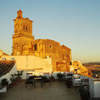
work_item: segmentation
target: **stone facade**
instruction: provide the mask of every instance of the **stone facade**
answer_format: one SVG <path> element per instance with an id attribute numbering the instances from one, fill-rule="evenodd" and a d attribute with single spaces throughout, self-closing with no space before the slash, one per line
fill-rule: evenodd
<path id="1" fill-rule="evenodd" d="M 33 53 L 33 45 L 34 37 L 32 35 L 32 21 L 31 20 L 27 18 L 23 18 L 22 13 L 22 12 L 20 9 L 17 13 L 17 16 L 15 20 L 14 18 L 14 34 L 12 38 L 13 40 L 13 50 L 12 55 L 30 55 L 28 54 L 32 55 Z"/>
<path id="2" fill-rule="evenodd" d="M 39 40 L 35 40 L 33 44 L 34 44 L 34 55 L 40 57 L 44 59 L 49 57 L 52 58 L 53 71 L 67 71 L 69 64 L 70 66 L 71 58 L 71 49 L 63 45 L 59 45 L 61 44 L 53 40 L 45 39 L 37 39 Z"/>
<path id="3" fill-rule="evenodd" d="M 73 61 L 71 66 L 70 67 L 70 72 L 83 75 L 84 76 L 86 76 L 91 77 L 92 75 L 91 71 L 90 70 L 89 71 L 87 67 L 83 66 L 81 62 L 79 61 Z"/>
<path id="4" fill-rule="evenodd" d="M 17 13 L 17 16 L 15 20 L 14 18 L 14 34 L 12 38 L 13 40 L 13 46 L 12 55 L 16 56 L 17 55 L 34 55 L 39 57 L 43 59 L 49 58 L 48 57 L 52 59 L 53 72 L 54 71 L 68 71 L 68 68 L 70 64 L 71 60 L 71 49 L 63 45 L 59 45 L 61 44 L 53 40 L 45 39 L 39 39 L 35 40 L 34 37 L 33 35 L 32 37 L 32 22 L 31 20 L 27 18 L 23 18 L 22 12 L 20 9 Z"/>

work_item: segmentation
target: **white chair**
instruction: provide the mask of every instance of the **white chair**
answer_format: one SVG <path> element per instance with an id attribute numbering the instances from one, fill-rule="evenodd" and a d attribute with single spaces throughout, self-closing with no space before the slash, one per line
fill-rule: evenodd
<path id="1" fill-rule="evenodd" d="M 3 87 L 5 88 L 0 89 L 0 93 L 6 93 L 7 91 L 7 87 Z"/>

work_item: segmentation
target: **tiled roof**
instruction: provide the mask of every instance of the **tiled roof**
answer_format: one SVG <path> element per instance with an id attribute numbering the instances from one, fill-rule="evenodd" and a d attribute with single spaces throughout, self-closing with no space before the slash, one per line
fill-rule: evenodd
<path id="1" fill-rule="evenodd" d="M 15 61 L 0 61 L 0 77 L 6 74 L 7 72 L 8 74 L 13 67 L 15 63 Z"/>

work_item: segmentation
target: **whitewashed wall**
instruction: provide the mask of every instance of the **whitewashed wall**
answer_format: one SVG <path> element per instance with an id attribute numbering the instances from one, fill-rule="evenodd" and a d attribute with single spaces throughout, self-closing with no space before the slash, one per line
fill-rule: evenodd
<path id="1" fill-rule="evenodd" d="M 0 58 L 1 60 L 6 58 L 6 60 L 12 60 L 10 59 L 14 60 L 15 58 L 16 64 L 16 65 L 17 70 L 21 71 L 19 70 L 23 70 L 27 71 L 28 70 L 36 72 L 34 73 L 38 72 L 36 73 L 46 72 L 50 72 L 51 74 L 52 70 L 52 67 L 51 58 L 43 59 L 40 58 L 35 56 L 2 56 L 2 58 Z"/>

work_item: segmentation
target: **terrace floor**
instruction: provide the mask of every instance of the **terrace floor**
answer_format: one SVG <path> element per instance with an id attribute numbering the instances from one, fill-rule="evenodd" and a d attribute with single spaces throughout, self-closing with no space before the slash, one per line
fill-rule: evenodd
<path id="1" fill-rule="evenodd" d="M 38 83 L 36 88 L 30 86 L 32 85 L 30 85 L 26 88 L 25 86 L 25 82 L 24 81 L 19 83 L 17 85 L 12 88 L 9 88 L 8 92 L 7 90 L 7 93 L 0 95 L 0 100 L 81 100 L 80 97 L 79 92 L 77 88 L 67 88 L 64 82 L 52 82 L 50 87 L 48 83 L 46 83 L 45 87 L 42 88 L 39 83 Z"/>

